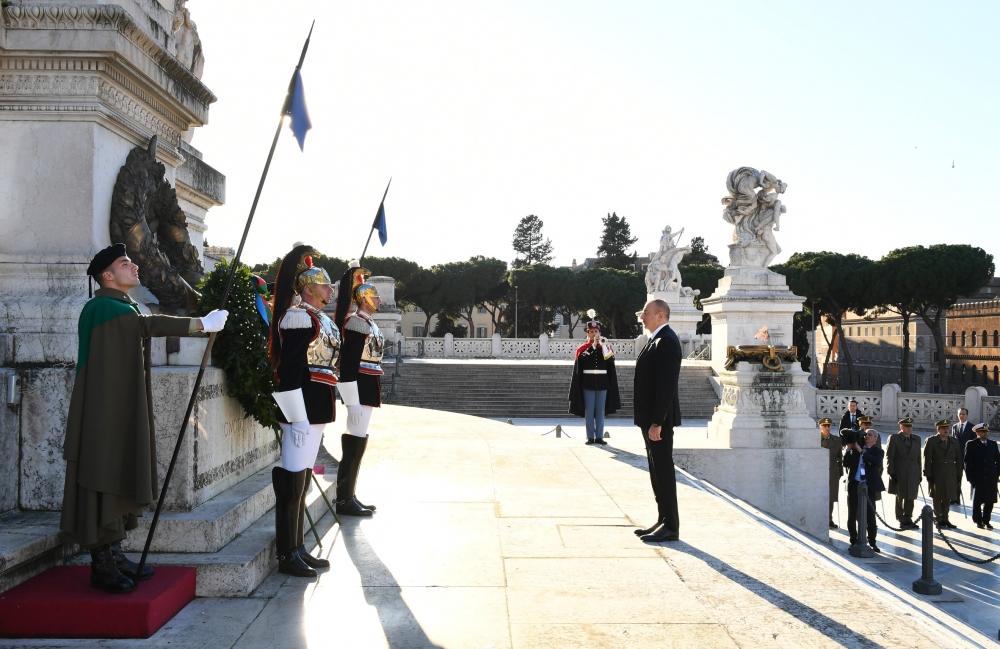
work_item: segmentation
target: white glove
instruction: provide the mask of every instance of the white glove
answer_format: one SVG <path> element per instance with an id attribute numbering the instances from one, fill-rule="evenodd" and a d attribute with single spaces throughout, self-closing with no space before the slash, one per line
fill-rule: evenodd
<path id="1" fill-rule="evenodd" d="M 225 310 L 217 309 L 210 312 L 200 319 L 203 331 L 207 333 L 212 333 L 220 331 L 224 328 L 229 313 Z"/>
<path id="2" fill-rule="evenodd" d="M 356 428 L 361 425 L 363 418 L 363 406 L 359 405 L 347 405 L 348 413 L 348 417 L 347 424 L 348 428 Z"/>
<path id="3" fill-rule="evenodd" d="M 290 423 L 292 441 L 293 445 L 298 448 L 302 448 L 305 444 L 306 438 L 309 432 L 310 426 L 309 421 L 299 421 Z"/>

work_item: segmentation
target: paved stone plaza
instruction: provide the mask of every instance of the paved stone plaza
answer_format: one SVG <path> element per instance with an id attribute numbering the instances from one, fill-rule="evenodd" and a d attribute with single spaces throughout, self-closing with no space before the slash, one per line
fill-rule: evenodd
<path id="1" fill-rule="evenodd" d="M 997 564 L 976 569 L 938 552 L 938 578 L 946 589 L 940 598 L 917 598 L 908 584 L 920 574 L 917 535 L 879 532 L 884 555 L 861 561 L 846 556 L 846 531 L 835 532 L 832 545 L 811 540 L 691 476 L 680 475 L 681 542 L 646 547 L 631 533 L 636 524 L 649 525 L 655 517 L 642 443 L 636 431 L 621 420 L 611 420 L 609 447 L 585 447 L 578 420 L 564 429 L 570 436 L 540 435 L 557 423 L 550 420 L 519 420 L 517 425 L 453 414 L 390 406 L 378 411 L 359 487 L 359 497 L 380 507 L 373 520 L 345 519 L 342 529 L 323 518 L 323 553 L 334 565 L 314 583 L 272 574 L 249 599 L 198 598 L 148 641 L 0 641 L 2 647 L 209 647 L 215 648 L 328 647 L 631 647 L 992 647 L 997 625 Z M 962 545 L 996 549 L 998 535 L 972 534 L 974 527 L 961 519 L 954 535 Z M 678 445 L 705 434 L 704 422 L 690 422 L 678 433 Z"/>

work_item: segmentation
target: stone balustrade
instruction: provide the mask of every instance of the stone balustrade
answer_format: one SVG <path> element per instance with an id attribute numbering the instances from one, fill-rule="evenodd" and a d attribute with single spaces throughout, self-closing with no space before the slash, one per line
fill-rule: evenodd
<path id="1" fill-rule="evenodd" d="M 954 422 L 959 408 L 964 407 L 969 411 L 969 420 L 973 422 L 985 421 L 991 428 L 1000 426 L 1000 397 L 990 397 L 984 388 L 976 386 L 969 387 L 963 394 L 916 393 L 904 393 L 898 384 L 887 384 L 879 391 L 813 390 L 815 394 L 815 410 L 811 413 L 816 417 L 831 417 L 836 423 L 847 409 L 849 400 L 853 398 L 857 400 L 860 411 L 873 417 L 875 428 L 883 432 L 891 432 L 897 429 L 898 420 L 907 416 L 913 420 L 915 427 L 922 429 L 932 429 L 938 420 L 945 419 Z M 807 398 L 807 403 L 813 400 Z"/>
<path id="2" fill-rule="evenodd" d="M 583 339 L 552 338 L 544 334 L 536 338 L 503 338 L 497 333 L 491 338 L 456 338 L 450 333 L 441 338 L 402 338 L 399 350 L 403 357 L 471 359 L 497 358 L 514 359 L 573 359 L 575 350 L 583 343 Z M 608 339 L 615 352 L 616 358 L 623 360 L 634 360 L 648 340 L 644 335 L 633 339 Z M 710 344 L 711 335 L 699 335 L 679 334 L 684 357 Z"/>

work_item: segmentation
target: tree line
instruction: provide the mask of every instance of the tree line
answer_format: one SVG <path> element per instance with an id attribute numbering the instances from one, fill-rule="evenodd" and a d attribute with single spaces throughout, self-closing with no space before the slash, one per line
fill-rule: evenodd
<path id="1" fill-rule="evenodd" d="M 785 276 L 792 291 L 806 299 L 805 311 L 796 318 L 796 344 L 804 342 L 804 331 L 810 328 L 813 315 L 818 323 L 824 322 L 831 327 L 829 336 L 825 327 L 820 328 L 828 346 L 821 385 L 826 384 L 831 353 L 839 340 L 844 340 L 843 321 L 850 311 L 870 320 L 887 313 L 900 317 L 903 338 L 900 383 L 903 391 L 909 391 L 910 342 L 909 324 L 918 318 L 931 330 L 935 344 L 937 371 L 942 391 L 947 391 L 949 379 L 946 366 L 943 320 L 947 310 L 988 283 L 994 275 L 993 257 L 978 247 L 961 244 L 939 244 L 928 246 L 912 246 L 893 250 L 877 261 L 863 256 L 823 251 L 794 253 L 788 261 L 770 268 Z M 850 385 L 857 385 L 857 375 L 850 345 L 841 344 L 838 348 L 846 366 Z"/>

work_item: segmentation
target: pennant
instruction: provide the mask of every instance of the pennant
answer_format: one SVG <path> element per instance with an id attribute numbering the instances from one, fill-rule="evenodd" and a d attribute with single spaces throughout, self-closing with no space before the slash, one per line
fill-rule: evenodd
<path id="1" fill-rule="evenodd" d="M 387 239 L 387 232 L 386 219 L 384 207 L 384 203 L 380 203 L 376 217 L 373 224 L 373 228 L 377 230 L 379 235 L 379 239 L 382 246 L 386 245 Z"/>
<path id="2" fill-rule="evenodd" d="M 291 116 L 290 127 L 300 147 L 304 152 L 304 142 L 307 131 L 311 128 L 311 124 L 306 105 L 304 95 L 304 89 L 300 71 L 296 69 L 293 79 L 292 86 L 292 91 L 287 112 Z"/>

